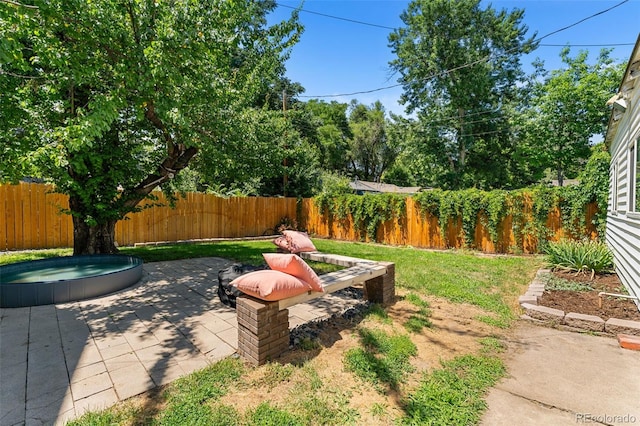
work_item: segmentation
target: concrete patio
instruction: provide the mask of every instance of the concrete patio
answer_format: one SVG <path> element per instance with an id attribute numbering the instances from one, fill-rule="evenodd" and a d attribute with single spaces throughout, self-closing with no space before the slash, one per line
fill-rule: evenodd
<path id="1" fill-rule="evenodd" d="M 217 273 L 231 262 L 216 257 L 144 264 L 143 279 L 133 287 L 109 296 L 72 303 L 0 310 L 0 426 L 23 425 L 63 424 L 87 411 L 104 408 L 202 368 L 234 353 L 237 347 L 236 311 L 221 304 L 217 296 Z M 348 302 L 335 294 L 290 308 L 290 327 L 342 310 Z"/>

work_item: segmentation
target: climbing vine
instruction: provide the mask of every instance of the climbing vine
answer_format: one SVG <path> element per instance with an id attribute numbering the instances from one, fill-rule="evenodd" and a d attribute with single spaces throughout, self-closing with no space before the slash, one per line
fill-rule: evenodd
<path id="1" fill-rule="evenodd" d="M 547 224 L 551 214 L 559 214 L 566 235 L 578 239 L 589 236 L 589 227 L 594 226 L 598 237 L 603 238 L 605 230 L 608 193 L 609 154 L 604 150 L 594 152 L 580 178 L 581 184 L 565 187 L 536 186 L 512 191 L 499 190 L 487 191 L 468 189 L 459 191 L 431 190 L 415 194 L 412 198 L 423 218 L 432 217 L 437 218 L 443 241 L 447 241 L 447 232 L 451 225 L 461 224 L 460 238 L 465 247 L 474 247 L 476 228 L 479 221 L 487 230 L 491 241 L 497 248 L 503 233 L 511 231 L 515 241 L 514 245 L 500 249 L 511 252 L 521 252 L 524 248 L 526 239 L 536 246 L 538 251 L 542 251 L 554 232 Z M 378 228 L 382 223 L 395 218 L 399 220 L 406 217 L 406 197 L 394 194 L 368 194 L 360 196 L 353 194 L 324 194 L 315 198 L 315 202 L 322 213 L 343 221 L 351 218 L 359 239 L 367 238 L 375 241 Z M 591 203 L 599 208 L 587 224 L 587 209 Z"/>
<path id="2" fill-rule="evenodd" d="M 356 230 L 358 236 L 362 241 L 366 238 L 375 242 L 378 229 L 382 223 L 396 218 L 400 218 L 406 215 L 406 196 L 402 196 L 397 194 L 367 194 L 363 195 L 347 194 L 341 194 L 332 196 L 324 194 L 315 198 L 316 205 L 322 213 L 332 215 L 343 222 L 350 217 Z"/>

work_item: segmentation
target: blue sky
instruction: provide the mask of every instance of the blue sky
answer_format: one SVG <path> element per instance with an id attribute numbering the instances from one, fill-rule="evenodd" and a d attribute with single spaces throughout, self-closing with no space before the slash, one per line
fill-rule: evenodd
<path id="1" fill-rule="evenodd" d="M 391 30 L 334 19 L 301 11 L 300 19 L 305 27 L 301 40 L 293 49 L 290 59 L 287 63 L 287 77 L 302 84 L 306 91 L 304 95 L 315 97 L 366 91 L 397 84 L 397 76 L 392 75 L 388 64 L 394 57 L 388 45 L 388 36 Z M 562 64 L 558 55 L 563 45 L 595 45 L 634 44 L 640 31 L 640 0 L 630 0 L 612 10 L 590 19 L 574 27 L 546 38 L 541 43 L 561 46 L 541 46 L 531 54 L 521 58 L 526 72 L 531 70 L 531 64 L 536 57 L 543 59 L 548 70 L 560 68 Z M 496 0 L 489 2 L 483 0 L 481 5 L 486 6 L 491 3 L 494 8 L 511 10 L 517 7 L 526 10 L 523 22 L 529 29 L 528 36 L 538 33 L 538 37 L 543 36 L 617 4 L 623 0 L 606 1 L 594 0 L 522 0 L 518 1 Z M 393 28 L 401 26 L 400 14 L 409 4 L 409 0 L 305 0 L 303 9 L 315 12 Z M 352 98 L 369 105 L 379 99 L 388 111 L 402 113 L 404 108 L 397 103 L 403 89 L 399 87 L 372 93 L 322 98 L 327 101 L 349 102 Z M 279 6 L 270 17 L 270 21 L 285 19 L 301 2 L 297 0 L 277 0 Z M 615 46 L 611 56 L 620 62 L 627 62 L 633 45 Z M 572 47 L 572 56 L 580 50 L 589 50 L 591 60 L 595 59 L 601 47 L 576 47 Z"/>

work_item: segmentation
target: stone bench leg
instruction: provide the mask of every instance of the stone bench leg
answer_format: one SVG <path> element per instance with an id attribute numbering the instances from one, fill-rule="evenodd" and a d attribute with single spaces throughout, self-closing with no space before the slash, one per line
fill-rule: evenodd
<path id="1" fill-rule="evenodd" d="M 377 262 L 380 264 L 386 266 L 387 270 L 386 274 L 382 276 L 374 278 L 365 282 L 364 287 L 364 295 L 365 299 L 373 303 L 377 303 L 385 305 L 388 305 L 393 303 L 395 299 L 395 264 L 390 262 Z"/>
<path id="2" fill-rule="evenodd" d="M 237 303 L 238 338 L 238 354 L 253 365 L 261 365 L 270 360 L 277 358 L 289 348 L 289 332 L 288 313 L 287 309 L 280 311 L 277 302 L 262 301 L 243 295 L 236 299 Z"/>

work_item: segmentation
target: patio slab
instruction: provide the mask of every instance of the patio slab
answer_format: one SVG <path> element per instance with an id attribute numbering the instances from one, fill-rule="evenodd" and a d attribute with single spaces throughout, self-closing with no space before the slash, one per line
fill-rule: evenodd
<path id="1" fill-rule="evenodd" d="M 0 310 L 0 426 L 55 424 L 63 424 L 89 410 L 104 408 L 193 372 L 232 354 L 237 350 L 237 322 L 235 310 L 221 304 L 216 293 L 218 271 L 229 266 L 231 262 L 217 257 L 144 264 L 142 280 L 131 288 L 104 297 L 72 303 Z M 330 313 L 324 306 L 306 304 L 299 307 L 298 314 L 306 320 L 321 317 Z M 302 319 L 291 318 L 291 328 Z"/>

